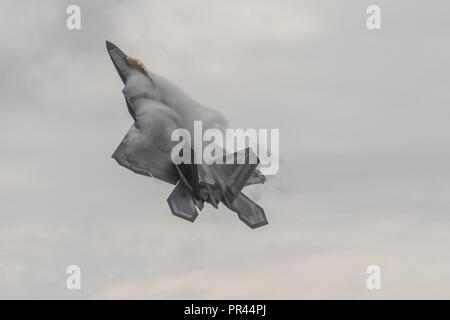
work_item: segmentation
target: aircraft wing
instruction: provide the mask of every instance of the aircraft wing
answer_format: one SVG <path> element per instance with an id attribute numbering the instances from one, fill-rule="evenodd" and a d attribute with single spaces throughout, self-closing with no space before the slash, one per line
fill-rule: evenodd
<path id="1" fill-rule="evenodd" d="M 157 135 L 153 136 L 142 131 L 134 123 L 112 156 L 119 164 L 139 174 L 154 177 L 168 183 L 175 184 L 178 182 L 179 178 L 177 171 L 170 157 L 171 143 L 165 146 L 154 140 L 161 139 L 161 135 Z"/>

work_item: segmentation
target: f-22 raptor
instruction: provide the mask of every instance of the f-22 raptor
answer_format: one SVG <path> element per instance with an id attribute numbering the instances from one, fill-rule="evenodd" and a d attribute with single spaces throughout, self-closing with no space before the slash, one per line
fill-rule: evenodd
<path id="1" fill-rule="evenodd" d="M 206 201 L 217 209 L 220 202 L 236 213 L 241 220 L 252 229 L 268 224 L 263 208 L 242 193 L 243 187 L 253 184 L 264 183 L 266 179 L 257 169 L 259 161 L 250 148 L 224 156 L 223 163 L 197 164 L 192 161 L 176 165 L 170 157 L 173 144 L 170 138 L 173 130 L 180 127 L 191 129 L 192 120 L 203 120 L 212 127 L 220 127 L 224 122 L 219 114 L 197 103 L 175 85 L 158 75 L 149 71 L 141 61 L 128 56 L 113 43 L 106 41 L 106 47 L 112 61 L 124 85 L 123 92 L 130 115 L 134 118 L 134 123 L 112 156 L 119 164 L 139 174 L 156 178 L 176 186 L 166 201 L 174 215 L 192 222 L 198 217 L 198 210 L 202 210 Z M 249 161 L 252 157 L 257 161 Z"/>

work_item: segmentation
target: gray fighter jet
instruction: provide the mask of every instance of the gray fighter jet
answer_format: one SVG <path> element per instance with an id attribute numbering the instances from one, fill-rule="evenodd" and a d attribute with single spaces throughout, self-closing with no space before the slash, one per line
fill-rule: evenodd
<path id="1" fill-rule="evenodd" d="M 193 100 L 180 89 L 167 80 L 147 70 L 143 63 L 136 59 L 128 56 L 111 42 L 106 41 L 107 50 L 116 69 L 125 86 L 123 92 L 129 112 L 134 120 L 134 123 L 112 156 L 120 164 L 136 173 L 156 178 L 176 186 L 167 200 L 170 208 L 174 215 L 192 222 L 199 216 L 197 209 L 202 210 L 206 201 L 217 209 L 220 202 L 233 211 L 237 213 L 240 219 L 251 228 L 257 228 L 268 223 L 263 209 L 241 192 L 244 187 L 251 184 L 264 183 L 266 178 L 256 169 L 259 161 L 250 148 L 224 156 L 222 163 L 205 164 L 183 163 L 175 165 L 170 156 L 174 143 L 170 138 L 173 130 L 179 128 L 192 129 L 193 120 L 202 120 L 208 127 L 222 128 L 226 121 L 216 112 L 202 106 Z M 192 149 L 191 156 L 193 161 L 195 155 Z M 258 161 L 249 161 L 252 157 Z"/>

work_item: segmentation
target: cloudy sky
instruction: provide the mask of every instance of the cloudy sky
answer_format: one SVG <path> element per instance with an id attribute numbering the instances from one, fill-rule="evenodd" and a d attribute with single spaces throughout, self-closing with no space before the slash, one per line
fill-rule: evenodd
<path id="1" fill-rule="evenodd" d="M 306 299 L 315 298 L 450 298 L 450 157 L 449 28 L 450 4 L 446 1 L 390 1 L 332 0 L 258 1 L 151 1 L 5 1 L 0 2 L 0 146 L 0 298 L 55 298 L 70 299 L 139 298 L 178 299 L 227 298 Z M 142 60 L 149 69 L 174 81 L 202 103 L 223 113 L 234 127 L 280 129 L 282 163 L 279 174 L 260 188 L 247 191 L 265 210 L 270 225 L 252 231 L 225 208 L 206 207 L 193 225 L 171 215 L 165 200 L 174 186 L 134 174 L 109 158 L 132 123 L 121 92 L 122 84 L 104 48 L 107 38 L 118 45 L 127 53 Z M 382 7 L 382 31 L 369 31 L 366 27 L 366 7 L 372 3 Z M 78 264 L 82 271 L 82 290 L 70 292 L 66 287 L 66 266 Z M 367 265 L 378 264 L 382 271 L 382 290 L 370 291 L 366 288 Z M 66 6 L 76 3 L 81 7 L 82 30 L 66 29 Z"/>

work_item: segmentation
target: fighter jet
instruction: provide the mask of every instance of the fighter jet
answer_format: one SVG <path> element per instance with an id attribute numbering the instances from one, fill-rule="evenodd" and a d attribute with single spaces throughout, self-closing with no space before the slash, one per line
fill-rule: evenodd
<path id="1" fill-rule="evenodd" d="M 127 55 L 111 42 L 106 41 L 106 47 L 112 61 L 124 85 L 123 93 L 130 115 L 135 121 L 112 156 L 119 164 L 138 174 L 153 177 L 176 186 L 167 199 L 168 204 L 173 214 L 191 222 L 195 220 L 206 202 L 217 208 L 220 202 L 236 213 L 241 220 L 251 228 L 257 228 L 268 223 L 263 209 L 241 192 L 244 187 L 253 184 L 264 183 L 266 179 L 257 168 L 259 160 L 250 148 L 229 154 L 224 153 L 223 161 L 210 164 L 196 164 L 192 161 L 175 164 L 170 157 L 174 142 L 170 140 L 172 131 L 178 128 L 192 129 L 193 121 L 200 120 L 210 128 L 222 128 L 226 122 L 220 114 L 199 104 L 171 82 L 148 70 L 142 62 Z M 195 152 L 191 149 L 191 161 L 195 156 Z M 249 161 L 252 157 L 257 161 Z"/>

